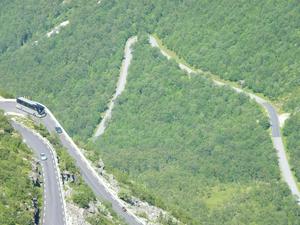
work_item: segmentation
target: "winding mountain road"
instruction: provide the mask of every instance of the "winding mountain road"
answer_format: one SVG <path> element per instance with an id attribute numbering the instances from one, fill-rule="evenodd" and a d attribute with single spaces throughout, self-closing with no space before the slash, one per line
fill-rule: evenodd
<path id="1" fill-rule="evenodd" d="M 95 170 L 83 154 L 48 108 L 47 110 L 47 116 L 39 120 L 43 123 L 50 132 L 55 132 L 55 127 L 58 126 L 62 128 L 63 132 L 60 136 L 61 143 L 68 151 L 71 156 L 75 159 L 76 164 L 79 168 L 84 179 L 87 183 L 97 195 L 110 202 L 114 211 L 125 220 L 128 224 L 133 225 L 144 224 L 144 222 L 137 217 L 130 211 L 123 211 L 124 204 L 113 191 L 109 189 L 103 179 Z M 279 159 L 279 166 L 284 180 L 288 185 L 293 195 L 300 201 L 300 193 L 290 168 L 285 152 L 280 130 L 278 115 L 274 107 L 266 100 L 256 95 L 239 88 L 229 86 L 239 93 L 244 93 L 261 105 L 268 113 L 271 124 L 271 128 L 273 144 Z M 58 174 L 54 164 L 51 163 L 52 160 L 42 162 L 45 173 L 45 182 L 46 192 L 50 196 L 45 198 L 47 202 L 45 210 L 45 225 L 55 224 L 56 225 L 64 224 L 64 218 L 61 199 L 56 193 L 60 193 L 59 187 L 55 178 Z M 132 37 L 127 41 L 124 52 L 124 58 L 116 90 L 109 104 L 108 109 L 105 114 L 95 133 L 94 138 L 98 137 L 104 132 L 111 115 L 115 100 L 123 91 L 125 87 L 128 70 L 132 57 L 131 46 L 137 41 L 137 37 Z M 38 153 L 44 151 L 48 156 L 52 155 L 47 146 L 25 128 L 13 122 L 14 128 L 20 132 L 28 145 Z M 16 107 L 16 101 L 13 99 L 0 99 L 0 108 L 9 113 L 27 114 L 25 112 L 19 111 Z M 150 44 L 154 47 L 160 48 L 161 53 L 169 59 L 173 57 L 161 49 L 155 38 L 150 35 Z M 178 62 L 178 66 L 183 70 L 189 74 L 200 72 L 182 63 Z M 215 84 L 219 86 L 228 85 L 223 82 L 212 79 Z"/>
<path id="2" fill-rule="evenodd" d="M 44 182 L 44 199 L 42 219 L 42 225 L 65 225 L 65 212 L 64 208 L 62 192 L 59 179 L 60 175 L 56 167 L 55 159 L 53 154 L 47 143 L 43 142 L 43 140 L 29 129 L 13 121 L 12 120 L 12 125 L 21 135 L 25 141 L 28 146 L 33 150 L 38 158 L 40 157 L 40 153 L 45 153 L 48 159 L 44 161 L 40 161 L 42 167 Z"/>
<path id="3" fill-rule="evenodd" d="M 118 198 L 117 194 L 111 191 L 106 184 L 101 176 L 100 177 L 88 160 L 84 156 L 81 151 L 56 119 L 49 109 L 47 109 L 47 116 L 39 120 L 45 125 L 49 132 L 55 132 L 55 127 L 58 126 L 62 128 L 63 132 L 60 136 L 61 143 L 68 151 L 71 156 L 75 159 L 76 163 L 79 168 L 82 175 L 87 184 L 91 187 L 95 194 L 102 197 L 103 199 L 112 203 L 112 207 L 115 212 L 125 220 L 128 224 L 133 225 L 144 224 L 144 222 L 137 217 L 131 212 L 129 210 L 125 211 L 123 209 L 125 206 L 123 202 Z M 94 138 L 95 139 L 103 134 L 109 121 L 110 120 L 115 101 L 118 97 L 124 91 L 126 83 L 128 72 L 129 67 L 132 59 L 132 45 L 137 42 L 137 36 L 133 36 L 127 40 L 124 50 L 124 59 L 121 67 L 120 74 L 115 93 L 109 103 L 108 108 L 95 133 Z M 23 112 L 16 109 L 16 103 L 14 99 L 10 100 L 0 99 L 0 108 L 7 112 L 14 113 L 27 114 Z"/>
<path id="4" fill-rule="evenodd" d="M 140 225 L 145 223 L 133 214 L 130 210 L 124 211 L 122 207 L 126 207 L 123 201 L 120 200 L 116 193 L 109 189 L 103 179 L 95 170 L 92 166 L 90 162 L 84 156 L 81 151 L 73 141 L 68 134 L 54 116 L 50 110 L 46 108 L 47 116 L 38 120 L 43 123 L 49 132 L 55 132 L 55 127 L 57 126 L 61 127 L 63 132 L 60 136 L 61 144 L 67 149 L 69 154 L 75 159 L 76 164 L 80 170 L 83 177 L 86 182 L 91 188 L 97 196 L 99 196 L 103 199 L 110 202 L 114 211 L 130 225 Z M 26 113 L 16 108 L 16 99 L 0 99 L 0 109 L 4 110 L 7 113 L 14 113 L 26 115 Z M 56 198 L 54 201 L 57 202 Z M 30 137 L 27 138 L 31 139 Z"/>
<path id="5" fill-rule="evenodd" d="M 254 100 L 266 110 L 268 114 L 270 120 L 271 128 L 271 133 L 273 145 L 276 150 L 279 162 L 280 171 L 284 180 L 287 184 L 291 192 L 297 199 L 298 203 L 300 203 L 300 193 L 298 187 L 291 170 L 285 151 L 280 130 L 278 115 L 274 106 L 266 100 L 252 93 L 250 93 L 242 89 L 228 85 L 230 87 L 235 91 L 239 93 L 243 93 L 247 95 Z M 172 56 L 162 49 L 155 37 L 149 34 L 149 42 L 152 47 L 159 48 L 162 54 L 168 59 L 172 59 Z M 203 71 L 200 70 L 197 71 L 189 66 L 179 62 L 177 62 L 180 69 L 190 74 L 192 73 L 199 74 Z M 228 84 L 212 78 L 210 79 L 218 86 L 223 86 Z"/>

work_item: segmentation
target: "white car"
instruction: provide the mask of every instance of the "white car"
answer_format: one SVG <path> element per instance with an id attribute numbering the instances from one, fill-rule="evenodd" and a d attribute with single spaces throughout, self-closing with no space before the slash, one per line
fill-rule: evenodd
<path id="1" fill-rule="evenodd" d="M 42 161 L 48 160 L 47 159 L 47 157 L 45 153 L 40 153 L 40 157 Z"/>

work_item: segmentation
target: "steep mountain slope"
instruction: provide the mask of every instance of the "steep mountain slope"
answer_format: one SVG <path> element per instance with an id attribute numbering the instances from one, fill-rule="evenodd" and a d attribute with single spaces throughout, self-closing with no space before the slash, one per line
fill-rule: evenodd
<path id="1" fill-rule="evenodd" d="M 152 202 L 163 205 L 172 212 L 180 219 L 189 224 L 250 224 L 285 224 L 285 220 L 296 222 L 298 209 L 295 202 L 289 194 L 285 185 L 281 182 L 275 154 L 264 123 L 266 119 L 255 103 L 249 101 L 247 97 L 239 95 L 225 88 L 216 87 L 211 83 L 196 75 L 190 79 L 177 68 L 173 63 L 169 62 L 147 44 L 139 44 L 134 51 L 133 62 L 130 68 L 128 84 L 125 92 L 117 103 L 113 115 L 113 120 L 97 144 L 101 154 L 110 170 L 114 170 L 116 174 L 121 173 L 139 183 L 143 184 L 145 189 L 158 197 Z M 280 208 L 283 204 L 287 208 Z"/>
<path id="2" fill-rule="evenodd" d="M 147 33 L 157 33 L 167 47 L 173 50 L 190 64 L 232 81 L 239 81 L 252 90 L 264 94 L 284 110 L 294 112 L 299 110 L 300 91 L 299 86 L 299 3 L 295 1 L 205 1 L 188 0 L 118 1 L 102 0 L 99 5 L 96 1 L 73 0 L 61 1 L 47 1 L 25 0 L 21 2 L 4 0 L 0 4 L 0 89 L 14 94 L 29 96 L 47 105 L 75 139 L 87 143 L 100 120 L 114 91 L 122 61 L 124 45 L 129 36 Z M 168 62 L 146 44 L 145 38 L 134 54 L 135 60 L 124 95 L 113 112 L 112 123 L 103 138 L 93 148 L 105 159 L 104 163 L 122 179 L 129 176 L 139 191 L 151 192 L 147 200 L 171 210 L 179 218 L 188 223 L 227 224 L 246 224 L 250 221 L 255 224 L 298 224 L 299 211 L 285 184 L 281 183 L 276 157 L 267 130 L 268 122 L 257 106 L 245 97 L 237 95 L 230 90 L 216 88 L 209 82 L 198 77 L 186 78 L 172 62 Z M 285 132 L 291 160 L 297 174 L 298 144 L 297 128 L 300 124 L 297 114 L 292 115 Z M 64 21 L 69 21 L 68 25 L 49 38 L 45 34 Z"/>

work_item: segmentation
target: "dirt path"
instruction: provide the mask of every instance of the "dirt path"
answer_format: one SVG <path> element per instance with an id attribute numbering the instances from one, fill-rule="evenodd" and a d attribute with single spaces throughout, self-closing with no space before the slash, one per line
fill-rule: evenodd
<path id="1" fill-rule="evenodd" d="M 137 36 L 136 36 L 129 38 L 126 43 L 124 51 L 124 58 L 120 72 L 119 81 L 118 79 L 116 90 L 113 96 L 108 105 L 108 109 L 107 110 L 104 114 L 103 118 L 98 126 L 94 135 L 94 139 L 95 139 L 103 134 L 111 117 L 115 102 L 119 95 L 121 95 L 125 88 L 127 79 L 128 71 L 132 58 L 132 48 L 131 50 L 132 45 L 136 43 L 137 41 Z"/>

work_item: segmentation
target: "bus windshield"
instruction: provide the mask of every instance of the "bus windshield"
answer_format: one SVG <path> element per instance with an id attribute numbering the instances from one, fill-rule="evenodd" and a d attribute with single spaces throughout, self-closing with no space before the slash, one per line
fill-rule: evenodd
<path id="1" fill-rule="evenodd" d="M 44 114 L 45 113 L 45 109 L 44 106 L 41 105 L 37 103 L 36 105 L 36 109 L 39 114 Z"/>

